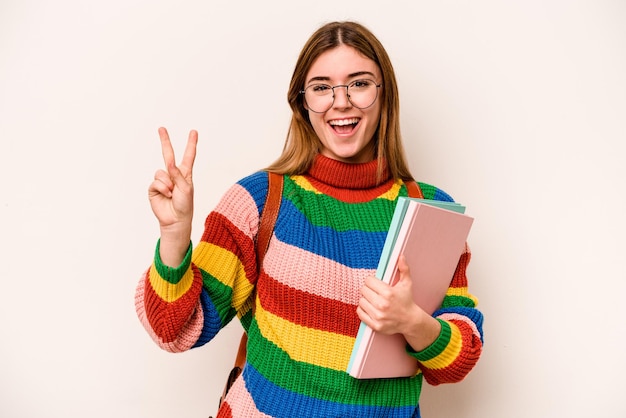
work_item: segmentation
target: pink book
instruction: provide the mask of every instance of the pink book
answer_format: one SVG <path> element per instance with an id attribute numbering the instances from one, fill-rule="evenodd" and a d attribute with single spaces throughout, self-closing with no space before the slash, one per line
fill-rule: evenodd
<path id="1" fill-rule="evenodd" d="M 383 253 L 377 276 L 386 283 L 395 284 L 399 278 L 397 263 L 400 255 L 405 255 L 413 282 L 413 298 L 422 309 L 431 314 L 440 307 L 450 283 L 463 250 L 473 222 L 473 218 L 458 212 L 441 208 L 416 200 L 400 197 L 397 210 L 405 210 L 404 218 L 394 215 L 397 225 L 392 221 L 388 239 L 395 237 L 395 243 L 386 246 L 389 254 Z M 375 332 L 363 323 L 361 324 L 347 371 L 352 376 L 359 379 L 376 378 L 406 377 L 415 375 L 417 371 L 417 360 L 406 353 L 406 341 L 401 334 L 387 335 Z M 395 225 L 399 229 L 394 232 Z M 388 256 L 388 263 L 384 258 Z"/>

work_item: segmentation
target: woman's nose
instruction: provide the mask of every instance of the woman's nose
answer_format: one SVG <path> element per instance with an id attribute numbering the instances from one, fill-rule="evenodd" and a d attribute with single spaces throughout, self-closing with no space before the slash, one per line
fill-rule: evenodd
<path id="1" fill-rule="evenodd" d="M 336 108 L 343 109 L 348 108 L 352 106 L 352 104 L 349 99 L 349 94 L 347 86 L 336 86 L 333 88 L 334 100 L 333 106 Z"/>

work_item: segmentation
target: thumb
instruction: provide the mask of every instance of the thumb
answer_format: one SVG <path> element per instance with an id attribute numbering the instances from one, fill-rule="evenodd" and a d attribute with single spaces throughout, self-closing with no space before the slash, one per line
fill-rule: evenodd
<path id="1" fill-rule="evenodd" d="M 397 284 L 409 285 L 410 286 L 411 284 L 410 269 L 406 260 L 405 256 L 403 254 L 399 257 L 398 264 L 399 279 Z"/>

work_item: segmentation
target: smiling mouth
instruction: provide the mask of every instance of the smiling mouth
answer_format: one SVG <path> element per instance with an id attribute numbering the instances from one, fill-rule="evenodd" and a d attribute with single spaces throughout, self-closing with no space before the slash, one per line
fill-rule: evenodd
<path id="1" fill-rule="evenodd" d="M 329 121 L 329 124 L 336 133 L 341 134 L 348 134 L 352 132 L 358 124 L 361 118 L 350 118 L 348 119 L 343 119 L 333 120 Z"/>

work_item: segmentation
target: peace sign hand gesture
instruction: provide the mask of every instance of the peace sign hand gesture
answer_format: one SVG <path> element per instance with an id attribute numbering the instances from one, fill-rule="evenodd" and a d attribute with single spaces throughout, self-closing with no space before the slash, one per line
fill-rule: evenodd
<path id="1" fill-rule="evenodd" d="M 166 169 L 160 169 L 155 173 L 154 180 L 149 187 L 149 199 L 152 210 L 159 222 L 161 232 L 160 253 L 162 261 L 168 266 L 178 266 L 183 259 L 190 242 L 193 213 L 193 187 L 192 174 L 195 157 L 198 134 L 195 130 L 190 131 L 187 143 L 181 163 L 177 167 L 174 153 L 167 130 L 162 127 L 158 130 L 160 138 L 163 157 Z"/>

